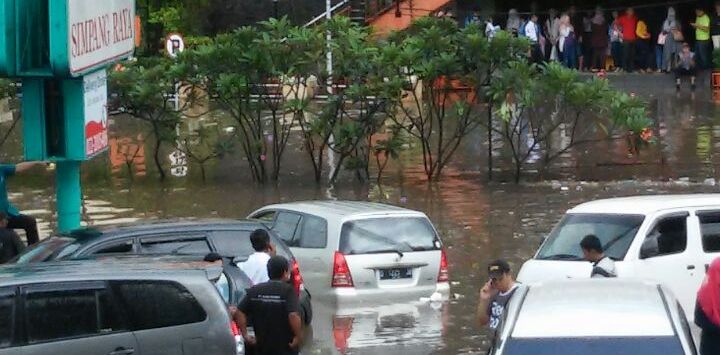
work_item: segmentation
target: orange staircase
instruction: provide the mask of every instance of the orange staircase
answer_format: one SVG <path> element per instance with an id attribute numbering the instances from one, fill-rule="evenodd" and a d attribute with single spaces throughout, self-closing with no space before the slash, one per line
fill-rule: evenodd
<path id="1" fill-rule="evenodd" d="M 367 23 L 372 26 L 376 34 L 384 35 L 394 31 L 403 30 L 408 28 L 414 19 L 430 15 L 436 12 L 449 4 L 452 0 L 403 0 L 400 4 L 400 17 L 396 17 L 396 7 L 390 8 L 374 17 L 367 19 Z"/>

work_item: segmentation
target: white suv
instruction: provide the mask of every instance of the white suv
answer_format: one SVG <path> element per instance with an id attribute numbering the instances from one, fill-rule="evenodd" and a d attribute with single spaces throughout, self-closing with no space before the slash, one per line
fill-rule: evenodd
<path id="1" fill-rule="evenodd" d="M 667 285 L 678 298 L 688 318 L 693 319 L 697 292 L 711 261 L 720 256 L 720 194 L 644 196 L 599 200 L 582 204 L 570 210 L 549 235 L 533 259 L 526 262 L 519 272 L 518 280 L 525 283 L 555 279 L 590 277 L 591 264 L 582 260 L 582 253 L 579 244 L 585 235 L 594 234 L 601 240 L 607 255 L 616 260 L 618 276 L 653 280 Z"/>
<path id="2" fill-rule="evenodd" d="M 339 307 L 348 306 L 361 306 L 367 302 L 374 304 L 402 302 L 430 297 L 438 291 L 445 299 L 449 293 L 447 261 L 438 233 L 425 214 L 407 209 L 375 203 L 331 201 L 310 201 L 265 206 L 249 216 L 263 221 L 284 240 L 298 260 L 307 287 L 313 296 L 326 300 Z"/>

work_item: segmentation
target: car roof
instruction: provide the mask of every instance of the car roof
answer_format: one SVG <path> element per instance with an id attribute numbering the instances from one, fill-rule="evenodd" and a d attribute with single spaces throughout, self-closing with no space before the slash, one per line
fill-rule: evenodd
<path id="1" fill-rule="evenodd" d="M 158 233 L 165 231 L 170 231 L 181 230 L 190 232 L 195 231 L 204 231 L 210 229 L 236 229 L 251 230 L 264 227 L 258 221 L 246 220 L 212 219 L 189 219 L 185 220 L 162 220 L 140 221 L 129 224 L 123 224 L 100 226 L 97 227 L 93 226 L 77 229 L 67 233 L 61 234 L 58 236 L 72 238 L 80 242 L 89 242 L 95 239 L 101 238 L 105 239 L 110 237 L 129 234 Z"/>
<path id="2" fill-rule="evenodd" d="M 551 281 L 530 285 L 523 301 L 511 335 L 514 338 L 556 338 L 581 337 L 673 336 L 675 333 L 661 288 L 658 283 L 628 279 L 585 279 L 581 280 L 571 280 Z"/>
<path id="3" fill-rule="evenodd" d="M 340 201 L 328 200 L 326 201 L 301 201 L 271 205 L 263 208 L 263 210 L 268 209 L 281 209 L 298 211 L 314 215 L 328 219 L 333 218 L 357 218 L 379 216 L 391 214 L 412 214 L 425 216 L 420 212 L 400 207 L 384 204 L 371 202 L 351 201 Z"/>
<path id="4" fill-rule="evenodd" d="M 581 204 L 568 211 L 568 213 L 596 213 L 619 214 L 640 214 L 645 215 L 664 210 L 688 207 L 693 207 L 716 206 L 720 209 L 720 194 L 685 194 L 683 195 L 652 195 L 614 198 L 597 200 Z"/>
<path id="5" fill-rule="evenodd" d="M 155 278 L 164 279 L 173 279 L 196 276 L 211 279 L 219 275 L 222 271 L 222 265 L 194 260 L 187 258 L 173 256 L 174 260 L 164 256 L 154 257 L 143 256 L 136 258 L 103 258 L 95 260 L 74 260 L 24 264 L 13 264 L 0 267 L 0 286 L 53 282 L 134 278 L 141 279 Z"/>

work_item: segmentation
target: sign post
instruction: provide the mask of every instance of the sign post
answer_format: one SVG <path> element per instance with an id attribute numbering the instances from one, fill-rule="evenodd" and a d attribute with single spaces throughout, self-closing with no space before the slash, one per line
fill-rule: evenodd
<path id="1" fill-rule="evenodd" d="M 78 228 L 81 220 L 81 199 L 80 168 L 81 162 L 90 159 L 106 150 L 108 146 L 107 121 L 107 81 L 106 68 L 117 61 L 131 57 L 135 47 L 135 0 L 48 0 L 43 2 L 19 0 L 0 0 L 0 67 L 0 73 L 12 78 L 21 78 L 23 83 L 22 112 L 25 160 L 55 161 L 57 165 L 56 174 L 58 229 L 63 232 Z"/>

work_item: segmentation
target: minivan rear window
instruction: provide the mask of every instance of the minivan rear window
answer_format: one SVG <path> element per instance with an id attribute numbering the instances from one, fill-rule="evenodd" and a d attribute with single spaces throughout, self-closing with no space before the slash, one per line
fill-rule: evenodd
<path id="1" fill-rule="evenodd" d="M 441 244 L 437 235 L 429 220 L 422 217 L 384 217 L 350 221 L 343 224 L 341 234 L 339 251 L 346 255 L 359 254 L 437 250 L 441 248 Z"/>

